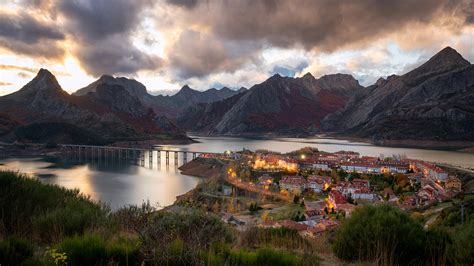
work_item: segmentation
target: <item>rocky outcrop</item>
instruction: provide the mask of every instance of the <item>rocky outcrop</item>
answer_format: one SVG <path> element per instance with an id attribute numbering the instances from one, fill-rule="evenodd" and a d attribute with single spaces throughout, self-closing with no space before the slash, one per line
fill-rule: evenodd
<path id="1" fill-rule="evenodd" d="M 472 104 L 474 100 L 474 67 L 452 48 L 447 47 L 434 56 L 424 64 L 402 76 L 392 76 L 386 79 L 382 79 L 372 86 L 368 87 L 365 95 L 348 103 L 344 109 L 327 117 L 323 121 L 323 129 L 341 134 L 374 139 L 375 140 L 408 139 L 451 140 L 474 140 L 474 108 Z"/>

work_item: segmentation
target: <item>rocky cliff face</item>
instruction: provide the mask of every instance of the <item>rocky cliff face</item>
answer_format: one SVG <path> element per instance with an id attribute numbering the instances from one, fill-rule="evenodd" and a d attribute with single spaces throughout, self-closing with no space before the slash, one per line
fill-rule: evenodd
<path id="1" fill-rule="evenodd" d="M 266 133 L 289 134 L 306 134 L 319 132 L 320 122 L 327 114 L 342 108 L 345 104 L 361 87 L 356 80 L 349 75 L 338 74 L 326 76 L 316 80 L 310 73 L 300 78 L 282 77 L 278 75 L 273 76 L 264 82 L 254 86 L 246 92 L 222 101 L 186 111 L 183 116 L 178 119 L 178 125 L 182 125 L 186 128 L 192 130 L 203 130 L 211 134 L 247 134 Z M 185 119 L 190 114 L 194 114 L 192 119 Z M 193 124 L 189 121 L 199 121 Z"/>
<path id="2" fill-rule="evenodd" d="M 447 47 L 434 56 L 424 64 L 403 76 L 392 76 L 387 79 L 382 79 L 372 86 L 368 87 L 365 95 L 348 103 L 344 109 L 325 118 L 323 124 L 323 130 L 349 135 L 375 139 L 375 140 L 398 139 L 454 140 L 474 140 L 474 91 L 474 67 L 452 48 Z"/>
<path id="3" fill-rule="evenodd" d="M 163 123 L 150 108 L 145 107 L 138 98 L 121 85 L 100 84 L 86 94 L 81 96 L 70 95 L 61 89 L 56 79 L 49 71 L 42 69 L 34 79 L 17 92 L 0 98 L 0 116 L 9 118 L 3 123 L 8 127 L 14 123 L 14 133 L 3 134 L 7 140 L 14 140 L 13 134 L 17 139 L 21 137 L 30 136 L 25 128 L 36 128 L 46 132 L 57 140 L 66 139 L 85 139 L 90 142 L 93 136 L 100 136 L 100 142 L 111 142 L 117 140 L 134 140 L 149 139 L 159 134 L 168 134 L 175 135 L 179 134 L 176 130 L 168 131 L 170 127 L 166 124 L 167 129 L 159 123 Z M 70 128 L 80 128 L 83 136 L 65 137 L 64 134 L 75 134 L 79 132 Z M 51 132 L 51 129 L 56 129 L 63 133 Z M 21 139 L 25 141 L 38 141 L 35 139 Z M 41 125 L 51 125 L 46 127 Z M 44 136 L 41 141 L 45 140 Z"/>

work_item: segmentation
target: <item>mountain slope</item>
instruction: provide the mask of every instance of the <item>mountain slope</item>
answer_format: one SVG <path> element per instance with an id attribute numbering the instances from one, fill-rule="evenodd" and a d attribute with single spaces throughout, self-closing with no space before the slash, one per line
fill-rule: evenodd
<path id="1" fill-rule="evenodd" d="M 321 120 L 328 114 L 343 107 L 348 99 L 352 97 L 361 87 L 356 80 L 349 75 L 338 74 L 326 76 L 316 80 L 310 73 L 301 78 L 292 78 L 275 75 L 264 82 L 254 86 L 246 92 L 219 102 L 186 111 L 178 120 L 178 124 L 189 130 L 203 130 L 211 134 L 248 134 L 265 133 L 288 134 L 305 134 L 318 132 Z M 184 116 L 192 114 L 191 119 Z M 193 125 L 192 121 L 197 121 Z"/>
<path id="2" fill-rule="evenodd" d="M 357 101 L 350 102 L 345 109 L 326 118 L 323 122 L 323 129 L 347 135 L 369 138 L 376 140 L 414 139 L 435 140 L 474 140 L 474 82 L 474 67 L 458 53 L 454 49 L 447 47 L 439 52 L 424 64 L 402 76 L 393 76 L 385 80 L 380 80 L 374 85 L 370 87 L 365 97 Z"/>
<path id="3" fill-rule="evenodd" d="M 192 89 L 186 85 L 177 93 L 171 96 L 161 96 L 163 95 L 154 96 L 148 93 L 145 86 L 141 83 L 133 79 L 129 79 L 124 77 L 113 77 L 109 75 L 103 75 L 99 79 L 85 87 L 77 91 L 72 95 L 79 96 L 84 96 L 90 93 L 94 93 L 99 86 L 121 86 L 131 95 L 137 98 L 145 107 L 152 108 L 155 113 L 173 118 L 175 117 L 186 108 L 193 105 L 201 103 L 208 103 L 221 100 L 232 96 L 238 93 L 238 92 L 225 87 L 219 90 L 213 88 L 202 92 Z"/>
<path id="4" fill-rule="evenodd" d="M 179 137 L 180 133 L 174 128 L 170 128 L 169 124 L 163 125 L 163 119 L 159 117 L 149 108 L 143 106 L 139 99 L 121 85 L 98 85 L 95 89 L 82 96 L 70 95 L 62 90 L 55 77 L 47 70 L 41 69 L 36 77 L 21 89 L 13 94 L 0 97 L 0 117 L 3 117 L 4 131 L 0 136 L 1 139 L 9 141 L 17 140 L 28 141 L 38 141 L 28 135 L 23 127 L 47 129 L 44 125 L 50 125 L 48 133 L 51 137 L 48 141 L 79 139 L 97 143 L 110 142 L 118 140 L 133 140 L 152 139 L 161 134 L 167 134 Z M 82 135 L 88 135 L 83 138 L 79 136 L 72 137 L 72 133 L 77 133 L 76 127 L 81 129 Z M 57 134 L 51 130 L 55 128 L 64 134 Z M 63 136 L 70 133 L 71 137 Z M 46 141 L 43 137 L 41 141 Z"/>

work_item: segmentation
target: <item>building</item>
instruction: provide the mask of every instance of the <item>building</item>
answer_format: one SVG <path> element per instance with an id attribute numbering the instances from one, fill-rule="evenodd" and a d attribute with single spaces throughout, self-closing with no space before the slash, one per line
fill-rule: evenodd
<path id="1" fill-rule="evenodd" d="M 448 174 L 441 168 L 431 163 L 419 160 L 412 160 L 409 166 L 411 170 L 422 172 L 425 177 L 428 178 L 432 179 L 433 181 L 444 182 L 445 182 L 448 177 Z"/>
<path id="2" fill-rule="evenodd" d="M 350 217 L 357 206 L 352 204 L 347 203 L 343 203 L 338 205 L 338 210 L 344 213 L 345 215 L 345 217 Z"/>
<path id="3" fill-rule="evenodd" d="M 424 199 L 425 200 L 432 201 L 430 200 L 435 200 L 437 196 L 437 193 L 435 189 L 430 185 L 426 185 L 418 191 L 418 195 L 419 197 Z"/>
<path id="4" fill-rule="evenodd" d="M 326 171 L 331 169 L 332 164 L 328 161 L 322 161 L 311 158 L 309 159 L 300 161 L 300 165 L 302 168 L 311 169 L 321 170 Z"/>
<path id="5" fill-rule="evenodd" d="M 460 179 L 456 177 L 452 176 L 451 176 L 447 178 L 445 184 L 445 189 L 448 190 L 461 191 L 462 187 L 462 183 Z"/>
<path id="6" fill-rule="evenodd" d="M 258 185 L 264 188 L 265 189 L 269 189 L 269 188 L 273 183 L 273 178 L 267 174 L 264 174 L 258 178 Z"/>
<path id="7" fill-rule="evenodd" d="M 333 153 L 338 159 L 354 159 L 359 158 L 360 154 L 358 152 L 350 151 L 340 151 Z"/>
<path id="8" fill-rule="evenodd" d="M 370 189 L 366 189 L 365 188 L 361 189 L 358 189 L 354 191 L 351 195 L 352 199 L 357 200 L 365 200 L 374 201 L 376 197 L 375 197 L 374 193 L 371 192 Z"/>
<path id="9" fill-rule="evenodd" d="M 306 186 L 306 181 L 303 177 L 297 176 L 283 176 L 279 183 L 281 189 L 285 189 L 286 190 L 295 193 L 300 193 L 305 190 Z"/>
<path id="10" fill-rule="evenodd" d="M 383 173 L 398 173 L 403 174 L 407 173 L 410 168 L 408 163 L 403 161 L 398 161 L 392 160 L 390 161 L 377 161 L 376 163 L 380 165 L 382 174 Z"/>
<path id="11" fill-rule="evenodd" d="M 343 162 L 340 164 L 340 168 L 345 171 L 349 172 L 366 173 L 381 173 L 381 167 L 375 163 L 371 162 L 353 161 L 349 161 L 347 162 Z"/>
<path id="12" fill-rule="evenodd" d="M 343 194 L 340 192 L 336 190 L 332 190 L 329 194 L 328 203 L 329 206 L 327 207 L 337 209 L 339 204 L 343 204 L 347 203 L 347 201 Z"/>
<path id="13" fill-rule="evenodd" d="M 317 193 L 319 193 L 326 189 L 330 186 L 331 182 L 331 177 L 327 176 L 326 177 L 324 176 L 310 175 L 308 178 L 307 183 L 307 188 L 312 190 Z"/>

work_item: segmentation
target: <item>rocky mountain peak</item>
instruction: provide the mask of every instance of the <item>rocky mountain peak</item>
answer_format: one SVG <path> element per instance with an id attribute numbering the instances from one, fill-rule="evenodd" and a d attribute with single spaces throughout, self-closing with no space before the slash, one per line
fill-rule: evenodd
<path id="1" fill-rule="evenodd" d="M 32 93 L 40 91 L 47 92 L 57 92 L 62 93 L 64 92 L 58 82 L 56 78 L 51 72 L 46 69 L 41 68 L 33 80 L 32 80 L 21 89 L 20 92 L 25 93 Z"/>
<path id="2" fill-rule="evenodd" d="M 309 72 L 307 72 L 302 78 L 306 80 L 311 79 L 311 80 L 315 79 L 313 75 Z"/>
<path id="3" fill-rule="evenodd" d="M 470 65 L 470 62 L 465 59 L 454 49 L 448 46 L 440 51 L 419 67 L 411 71 L 404 75 L 404 80 L 409 84 L 416 84 L 424 80 L 429 77 L 456 69 L 462 68 Z"/>
<path id="4" fill-rule="evenodd" d="M 433 56 L 427 63 L 432 65 L 437 64 L 447 65 L 458 66 L 463 67 L 461 66 L 466 66 L 470 65 L 470 62 L 463 58 L 461 54 L 460 54 L 454 49 L 448 46 L 443 49 Z"/>
<path id="5" fill-rule="evenodd" d="M 361 87 L 357 79 L 355 79 L 352 75 L 346 74 L 336 73 L 338 74 L 332 74 L 323 76 L 319 79 L 320 85 L 321 83 L 322 88 L 329 89 L 353 89 Z"/>
<path id="6" fill-rule="evenodd" d="M 148 96 L 145 86 L 139 82 L 133 79 L 129 79 L 124 77 L 114 77 L 110 75 L 102 75 L 100 78 L 87 86 L 75 92 L 74 95 L 85 95 L 91 92 L 95 92 L 98 86 L 103 84 L 112 86 L 113 85 L 117 85 L 121 86 L 127 90 L 130 94 L 140 98 L 144 96 Z"/>

